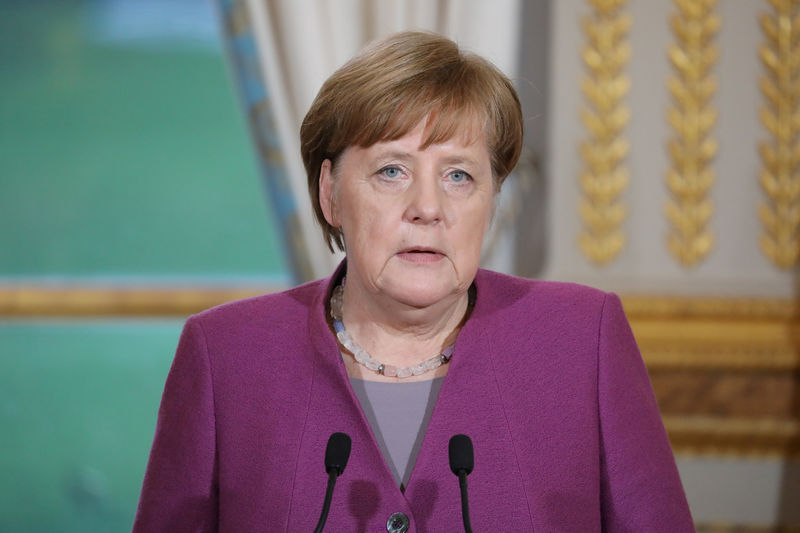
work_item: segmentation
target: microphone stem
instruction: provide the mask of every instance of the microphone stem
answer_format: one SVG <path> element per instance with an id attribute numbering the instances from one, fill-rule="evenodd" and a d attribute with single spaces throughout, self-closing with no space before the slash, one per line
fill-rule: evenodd
<path id="1" fill-rule="evenodd" d="M 321 514 L 314 533 L 322 533 L 326 521 L 332 499 L 334 486 L 338 476 L 336 468 L 331 468 L 329 475 L 325 497 Z"/>
<path id="2" fill-rule="evenodd" d="M 462 516 L 465 532 L 466 533 L 472 533 L 472 530 L 469 517 L 469 512 L 467 490 L 467 473 L 463 470 L 459 470 L 458 475 L 461 496 L 462 510 Z"/>

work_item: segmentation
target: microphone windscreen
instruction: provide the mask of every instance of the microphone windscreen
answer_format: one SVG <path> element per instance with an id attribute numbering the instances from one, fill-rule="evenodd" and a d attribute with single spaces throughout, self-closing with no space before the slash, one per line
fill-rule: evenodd
<path id="1" fill-rule="evenodd" d="M 351 439 L 347 434 L 340 432 L 336 432 L 331 435 L 327 443 L 325 455 L 325 464 L 326 472 L 330 473 L 332 469 L 336 469 L 337 475 L 341 475 L 345 468 L 348 461 L 351 449 Z"/>
<path id="2" fill-rule="evenodd" d="M 468 436 L 461 434 L 457 434 L 452 437 L 449 442 L 449 457 L 450 467 L 453 473 L 457 475 L 463 470 L 467 475 L 472 472 L 474 465 L 474 460 L 473 445 L 471 440 Z"/>

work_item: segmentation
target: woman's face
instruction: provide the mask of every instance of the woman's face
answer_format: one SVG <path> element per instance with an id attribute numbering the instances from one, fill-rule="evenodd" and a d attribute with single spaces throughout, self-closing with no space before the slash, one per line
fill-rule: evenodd
<path id="1" fill-rule="evenodd" d="M 492 215 L 494 200 L 494 188 L 489 154 L 484 134 L 472 136 L 457 136 L 443 143 L 419 149 L 426 135 L 421 124 L 404 137 L 393 141 L 377 143 L 367 148 L 352 146 L 343 151 L 334 170 L 328 160 L 323 165 L 320 178 L 320 202 L 327 221 L 335 227 L 340 227 L 344 236 L 348 261 L 348 287 L 393 299 L 413 307 L 426 307 L 466 292 L 477 271 L 483 237 Z"/>

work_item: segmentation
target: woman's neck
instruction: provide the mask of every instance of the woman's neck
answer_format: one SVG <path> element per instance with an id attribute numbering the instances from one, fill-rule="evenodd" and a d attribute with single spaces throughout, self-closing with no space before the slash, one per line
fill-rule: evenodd
<path id="1" fill-rule="evenodd" d="M 366 294 L 351 286 L 345 285 L 342 312 L 344 326 L 358 345 L 380 362 L 400 367 L 415 365 L 440 353 L 446 347 L 454 343 L 457 334 L 465 319 L 469 305 L 468 293 L 457 294 L 424 308 L 418 308 Z M 434 375 L 416 376 L 422 379 L 431 379 Z M 436 375 L 443 375 L 447 368 L 442 368 Z M 349 364 L 348 370 L 356 368 Z"/>

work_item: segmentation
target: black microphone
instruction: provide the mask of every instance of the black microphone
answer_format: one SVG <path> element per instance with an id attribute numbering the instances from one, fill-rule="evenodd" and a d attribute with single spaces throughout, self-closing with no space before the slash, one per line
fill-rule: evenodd
<path id="1" fill-rule="evenodd" d="M 343 472 L 348 461 L 351 449 L 351 439 L 346 433 L 336 432 L 331 435 L 327 443 L 325 454 L 325 469 L 329 476 L 325 497 L 321 514 L 314 532 L 321 533 L 325 524 L 329 510 L 336 480 Z"/>
<path id="2" fill-rule="evenodd" d="M 469 515 L 467 488 L 467 475 L 472 472 L 474 465 L 474 460 L 473 445 L 471 440 L 468 436 L 461 434 L 457 434 L 452 437 L 449 442 L 449 459 L 450 467 L 453 473 L 458 476 L 460 488 L 462 508 L 462 516 L 464 527 L 466 533 L 472 533 Z"/>

